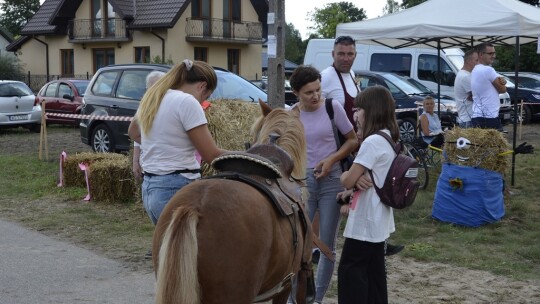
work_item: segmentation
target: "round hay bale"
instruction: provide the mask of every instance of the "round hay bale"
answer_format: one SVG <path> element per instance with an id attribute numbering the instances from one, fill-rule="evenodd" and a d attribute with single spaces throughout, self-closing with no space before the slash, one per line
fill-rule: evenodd
<path id="1" fill-rule="evenodd" d="M 445 161 L 456 164 L 473 167 L 478 167 L 504 174 L 510 165 L 510 155 L 501 153 L 512 150 L 501 132 L 493 129 L 470 128 L 464 129 L 457 127 L 445 133 L 445 143 L 444 148 L 446 155 Z M 457 143 L 459 138 L 465 138 L 471 143 L 467 145 L 467 149 L 459 149 Z"/>

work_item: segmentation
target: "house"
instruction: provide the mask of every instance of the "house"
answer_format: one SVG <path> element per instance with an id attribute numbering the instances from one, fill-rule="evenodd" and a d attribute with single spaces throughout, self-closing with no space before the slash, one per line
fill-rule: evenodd
<path id="1" fill-rule="evenodd" d="M 67 76 L 93 74 L 101 67 L 112 64 L 159 62 L 164 63 L 178 63 L 186 58 L 205 61 L 211 65 L 227 69 L 248 79 L 253 79 L 262 72 L 261 60 L 262 44 L 267 35 L 268 0 L 230 0 L 224 1 L 208 0 L 45 0 L 41 7 L 22 29 L 20 38 L 8 45 L 7 50 L 15 53 L 25 65 L 26 70 L 34 74 Z"/>
<path id="2" fill-rule="evenodd" d="M 3 27 L 0 26 L 0 56 L 10 55 L 14 55 L 11 53 L 6 51 L 6 47 L 11 43 L 13 42 L 13 39 L 11 35 L 8 30 Z"/>

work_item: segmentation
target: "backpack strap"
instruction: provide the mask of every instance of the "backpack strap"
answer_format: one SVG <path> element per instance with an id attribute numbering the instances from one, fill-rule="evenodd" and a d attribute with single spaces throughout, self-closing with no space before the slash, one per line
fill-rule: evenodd
<path id="1" fill-rule="evenodd" d="M 384 132 L 380 131 L 374 133 L 385 138 L 392 147 L 395 153 L 396 153 L 396 158 L 399 153 L 400 153 L 401 149 L 401 146 L 395 143 L 394 142 L 390 136 Z M 373 174 L 371 169 L 368 169 L 373 185 L 376 190 L 376 191 L 380 198 L 379 190 L 380 192 L 382 188 L 379 188 L 375 183 Z"/>
<path id="2" fill-rule="evenodd" d="M 341 146 L 339 138 L 339 136 L 337 128 L 335 124 L 334 117 L 334 111 L 331 98 L 326 98 L 325 100 L 325 104 L 326 110 L 331 122 L 335 140 L 336 142 L 336 144 L 338 151 Z"/>

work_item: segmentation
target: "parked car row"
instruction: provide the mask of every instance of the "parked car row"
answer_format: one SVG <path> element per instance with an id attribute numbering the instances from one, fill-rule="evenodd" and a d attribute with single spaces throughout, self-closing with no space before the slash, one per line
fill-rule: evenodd
<path id="1" fill-rule="evenodd" d="M 83 100 L 83 105 L 81 109 L 81 115 L 97 115 L 133 117 L 138 107 L 145 90 L 145 79 L 148 74 L 155 70 L 166 72 L 171 68 L 167 65 L 145 64 L 128 64 L 124 65 L 113 65 L 99 69 L 90 81 Z M 112 152 L 129 150 L 130 142 L 127 133 L 129 121 L 115 121 L 91 119 L 81 119 L 80 124 L 80 132 L 82 142 L 91 146 L 95 152 Z M 208 100 L 219 99 L 238 99 L 250 102 L 267 101 L 267 94 L 262 90 L 242 77 L 223 69 L 214 67 L 218 80 L 218 85 Z"/>
<path id="2" fill-rule="evenodd" d="M 292 89 L 290 85 L 289 80 L 285 80 L 284 89 L 285 87 L 285 99 L 284 103 L 289 106 L 291 106 L 296 103 L 298 99 L 294 93 L 293 94 Z M 263 90 L 263 91 L 267 92 L 268 88 L 268 82 L 267 78 L 263 76 L 263 78 L 261 79 L 255 80 L 251 80 L 249 81 Z"/>
<path id="3" fill-rule="evenodd" d="M 90 81 L 89 80 L 75 79 L 63 79 L 61 80 L 56 80 L 46 83 L 40 90 L 37 95 L 37 97 L 42 106 L 45 110 L 45 113 L 66 114 L 79 114 L 82 106 L 82 100 L 87 87 Z M 72 117 L 64 117 L 49 115 L 46 120 L 47 124 L 51 123 L 56 124 L 78 125 L 80 120 Z"/>
<path id="4" fill-rule="evenodd" d="M 528 124 L 534 119 L 536 115 L 540 114 L 540 74 L 525 72 L 519 72 L 518 79 L 517 101 L 518 105 L 522 101 L 525 103 L 535 103 L 533 104 L 524 104 L 522 112 L 521 119 L 524 124 Z M 506 81 L 507 92 L 510 96 L 513 104 L 516 99 L 515 96 L 515 72 L 504 72 L 500 73 L 505 77 Z"/>

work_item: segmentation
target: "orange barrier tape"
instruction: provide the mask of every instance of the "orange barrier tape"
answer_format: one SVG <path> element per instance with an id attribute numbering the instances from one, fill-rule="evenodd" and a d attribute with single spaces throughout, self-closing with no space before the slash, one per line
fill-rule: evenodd
<path id="1" fill-rule="evenodd" d="M 50 113 L 46 113 L 45 115 L 47 119 L 49 117 L 47 116 L 52 116 L 68 118 L 87 119 L 101 120 L 120 121 L 130 121 L 134 118 L 133 117 L 123 116 L 118 116 L 96 115 L 88 115 L 72 114 Z"/>

